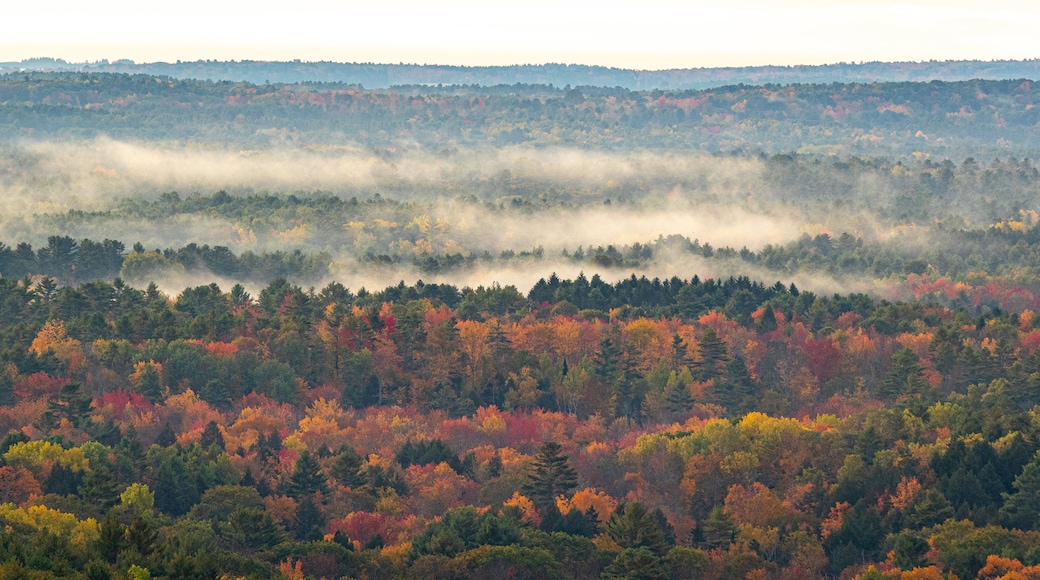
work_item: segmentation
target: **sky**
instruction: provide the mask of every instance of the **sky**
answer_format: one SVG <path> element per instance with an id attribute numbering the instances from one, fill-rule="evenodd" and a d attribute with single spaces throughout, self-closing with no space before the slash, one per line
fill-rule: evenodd
<path id="1" fill-rule="evenodd" d="M 49 0 L 45 2 L 12 2 L 0 9 L 5 25 L 0 40 L 0 62 L 36 57 L 53 57 L 78 62 L 126 58 L 142 62 L 208 59 L 225 60 L 326 60 L 348 62 L 490 65 L 559 62 L 646 69 L 768 65 L 820 64 L 841 62 L 1040 58 L 1040 3 L 1033 0 L 920 0 L 914 2 L 826 0 L 659 0 L 653 3 L 615 0 L 530 0 L 507 2 L 491 0 L 395 0 L 391 2 L 337 0 L 180 0 L 176 2 L 146 2 L 139 0 Z"/>

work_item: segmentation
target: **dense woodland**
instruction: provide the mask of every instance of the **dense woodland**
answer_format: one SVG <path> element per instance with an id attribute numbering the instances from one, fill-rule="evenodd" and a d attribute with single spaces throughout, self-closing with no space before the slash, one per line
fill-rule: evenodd
<path id="1" fill-rule="evenodd" d="M 331 82 L 362 85 L 374 89 L 413 84 L 436 85 L 501 85 L 526 84 L 619 87 L 635 90 L 670 89 L 701 89 L 738 84 L 834 83 L 911 81 L 1037 78 L 1040 74 L 1040 60 L 954 61 L 844 63 L 810 66 L 773 66 L 658 70 L 631 70 L 596 66 L 555 64 L 476 67 L 433 65 L 319 62 L 218 61 L 214 60 L 168 63 L 137 63 L 128 60 L 70 63 L 60 59 L 39 58 L 0 64 L 0 72 L 43 71 L 68 71 L 142 74 L 215 81 L 242 81 L 257 84 Z"/>
<path id="2" fill-rule="evenodd" d="M 1040 170 L 1034 162 L 1039 118 L 1030 81 L 744 86 L 682 91 L 517 86 L 411 86 L 377 91 L 337 84 L 292 85 L 189 81 L 149 75 L 20 72 L 0 81 L 0 367 L 0 579 L 638 578 L 643 579 L 1040 579 Z M 522 285 L 500 278 L 511 272 L 528 276 Z"/>
<path id="3" fill-rule="evenodd" d="M 1009 149 L 1020 154 L 1040 149 L 1035 129 L 1040 117 L 1031 80 L 768 85 L 735 85 L 705 90 L 641 91 L 585 86 L 567 89 L 543 85 L 416 87 L 376 90 L 336 84 L 287 85 L 183 80 L 147 75 L 30 72 L 0 75 L 0 136 L 5 140 L 91 138 L 102 134 L 121 139 L 232 141 L 258 146 L 286 142 L 316 144 L 359 143 L 373 148 L 421 146 L 432 150 L 462 146 L 557 145 L 608 148 L 691 148 L 710 151 L 786 152 L 802 148 L 808 152 L 834 154 L 887 154 L 908 150 L 960 156 L 976 148 Z"/>
<path id="4" fill-rule="evenodd" d="M 508 569 L 515 577 L 813 577 L 914 571 L 909 578 L 997 576 L 1038 564 L 1036 526 L 1040 487 L 1036 406 L 1040 397 L 1040 319 L 993 309 L 978 315 L 933 306 L 879 303 L 861 295 L 822 297 L 778 283 L 769 287 L 746 280 L 561 280 L 552 276 L 524 295 L 511 287 L 464 289 L 434 285 L 399 286 L 354 294 L 337 283 L 311 292 L 278 279 L 253 298 L 238 285 L 226 293 L 214 285 L 186 289 L 177 297 L 105 282 L 59 287 L 50 280 L 2 280 L 2 356 L 9 362 L 0 380 L 0 427 L 10 432 L 3 443 L 5 578 L 38 570 L 97 578 L 126 572 L 173 578 L 234 577 L 490 577 Z"/>

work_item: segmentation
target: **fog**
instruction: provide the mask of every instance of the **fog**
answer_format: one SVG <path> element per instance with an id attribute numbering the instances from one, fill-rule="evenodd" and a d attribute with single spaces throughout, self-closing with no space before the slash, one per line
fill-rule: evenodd
<path id="1" fill-rule="evenodd" d="M 306 192 L 320 190 L 334 193 L 394 186 L 509 177 L 581 188 L 618 189 L 631 180 L 696 184 L 701 193 L 747 195 L 757 180 L 762 164 L 749 159 L 719 159 L 700 153 L 612 153 L 562 149 L 539 150 L 518 147 L 485 151 L 469 151 L 433 154 L 417 150 L 373 152 L 351 147 L 287 147 L 264 150 L 235 150 L 217 145 L 136 143 L 103 138 L 75 143 L 27 142 L 0 152 L 0 193 L 9 201 L 4 213 L 43 213 L 72 209 L 104 210 L 112 200 L 133 195 L 153 196 L 165 191 L 177 191 L 183 194 L 224 190 L 231 192 Z"/>
<path id="2" fill-rule="evenodd" d="M 177 248 L 190 243 L 228 246 L 233 252 L 291 250 L 329 253 L 331 276 L 353 288 L 379 289 L 401 281 L 447 282 L 461 287 L 493 284 L 514 285 L 523 291 L 553 272 L 570 279 L 582 272 L 614 281 L 630 276 L 723 278 L 742 274 L 771 284 L 780 276 L 738 260 L 706 259 L 684 252 L 659 255 L 637 269 L 613 269 L 563 258 L 563 250 L 650 242 L 673 233 L 717 247 L 760 249 L 767 244 L 785 244 L 806 233 L 851 231 L 871 239 L 890 235 L 891 230 L 867 214 L 813 215 L 784 200 L 764 178 L 765 163 L 757 158 L 712 156 L 697 152 L 598 152 L 570 148 L 536 149 L 519 147 L 480 151 L 371 151 L 349 147 L 288 147 L 263 150 L 240 150 L 190 143 L 146 143 L 97 139 L 70 143 L 25 143 L 0 152 L 0 193 L 7 202 L 0 215 L 0 240 L 10 245 L 26 241 L 39 248 L 53 234 L 98 240 L 109 238 L 150 248 Z M 260 192 L 306 196 L 317 192 L 366 200 L 378 194 L 388 199 L 415 204 L 393 211 L 410 213 L 404 222 L 372 205 L 354 226 L 319 229 L 250 216 L 230 216 L 204 211 L 148 219 L 107 212 L 122 200 L 155 200 L 163 192 L 209 195 L 221 189 L 237 196 Z M 484 261 L 434 276 L 412 267 L 410 251 L 470 256 L 539 248 L 543 257 Z M 782 281 L 819 292 L 872 291 L 871 283 L 797 273 Z M 235 282 L 212 273 L 196 271 L 162 277 L 160 287 L 174 295 L 186 286 L 214 282 L 228 287 Z M 402 255 L 399 265 L 376 267 L 360 261 L 362 252 Z M 423 228 L 406 221 L 421 216 L 430 220 Z M 877 189 L 877 184 L 865 180 L 861 187 Z M 514 208 L 509 201 L 520 198 L 525 203 Z M 374 223 L 392 223 L 381 231 Z"/>

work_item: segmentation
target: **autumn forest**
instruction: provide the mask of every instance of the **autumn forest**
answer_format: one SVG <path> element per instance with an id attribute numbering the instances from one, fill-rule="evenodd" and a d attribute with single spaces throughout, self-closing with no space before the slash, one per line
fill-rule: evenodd
<path id="1" fill-rule="evenodd" d="M 1040 179 L 1037 95 L 1028 79 L 767 85 L 673 90 L 539 85 L 403 85 L 374 89 L 334 82 L 245 83 L 105 71 L 15 71 L 0 76 L 0 432 L 0 578 L 25 579 L 597 579 L 1040 579 Z"/>

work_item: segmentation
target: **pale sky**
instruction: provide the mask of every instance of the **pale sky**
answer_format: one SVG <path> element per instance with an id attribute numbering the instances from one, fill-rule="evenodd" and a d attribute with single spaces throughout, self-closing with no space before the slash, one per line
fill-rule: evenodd
<path id="1" fill-rule="evenodd" d="M 477 65 L 559 62 L 649 69 L 724 66 L 813 64 L 878 60 L 1017 59 L 1040 58 L 1040 3 L 1035 0 L 918 0 L 914 2 L 850 0 L 665 0 L 641 3 L 618 0 L 526 0 L 506 3 L 489 0 L 394 0 L 390 2 L 343 0 L 179 0 L 170 3 L 141 0 L 49 0 L 45 2 L 1 0 L 0 62 L 44 56 L 78 62 L 125 58 L 143 62 L 207 59 L 312 60 Z"/>

